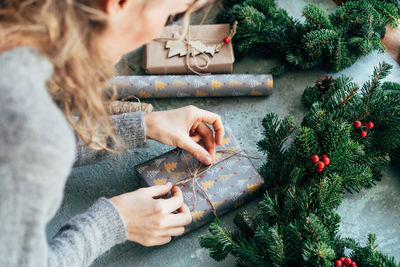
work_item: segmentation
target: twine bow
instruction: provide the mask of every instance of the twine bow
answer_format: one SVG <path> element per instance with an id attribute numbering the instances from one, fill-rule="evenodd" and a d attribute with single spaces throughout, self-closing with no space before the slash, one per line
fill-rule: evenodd
<path id="1" fill-rule="evenodd" d="M 197 200 L 197 196 L 194 185 L 196 183 L 198 187 L 206 198 L 206 200 L 210 206 L 213 213 L 216 218 L 218 218 L 215 207 L 203 186 L 199 183 L 197 178 L 202 174 L 206 172 L 213 167 L 235 156 L 239 156 L 250 159 L 250 158 L 257 159 L 259 157 L 253 157 L 246 155 L 244 150 L 240 151 L 236 151 L 232 149 L 224 149 L 215 151 L 218 153 L 226 153 L 230 154 L 226 157 L 208 166 L 205 165 L 200 162 L 193 168 L 189 168 L 189 175 L 185 176 L 180 180 L 174 183 L 174 185 L 180 185 L 185 184 L 192 181 L 192 192 L 194 197 L 194 201 L 193 206 L 190 211 L 194 211 Z M 189 163 L 184 153 L 182 153 L 182 156 L 187 165 L 189 166 Z M 178 153 L 182 151 L 183 150 L 179 150 Z"/>

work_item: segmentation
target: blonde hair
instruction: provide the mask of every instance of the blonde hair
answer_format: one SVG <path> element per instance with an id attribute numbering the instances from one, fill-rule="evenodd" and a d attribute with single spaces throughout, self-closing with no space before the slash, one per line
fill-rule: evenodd
<path id="1" fill-rule="evenodd" d="M 20 45 L 21 40 L 30 41 L 53 63 L 55 72 L 48 84 L 49 92 L 54 99 L 60 100 L 62 108 L 68 121 L 86 146 L 99 150 L 105 149 L 114 152 L 118 151 L 110 149 L 111 144 L 121 150 L 109 114 L 109 103 L 116 96 L 107 96 L 104 91 L 105 83 L 114 75 L 114 69 L 101 55 L 95 38 L 107 27 L 107 17 L 95 3 L 100 3 L 104 0 L 95 1 L 91 0 L 1 0 L 0 5 L 0 47 L 12 47 Z M 198 10 L 198 3 L 195 2 L 190 12 Z M 187 25 L 190 13 L 186 13 L 184 17 Z M 75 121 L 73 117 L 77 112 L 80 117 Z"/>

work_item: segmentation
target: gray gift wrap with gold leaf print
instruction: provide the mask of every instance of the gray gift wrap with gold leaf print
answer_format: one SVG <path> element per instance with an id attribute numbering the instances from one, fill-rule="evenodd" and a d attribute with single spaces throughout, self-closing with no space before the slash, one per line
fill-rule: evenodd
<path id="1" fill-rule="evenodd" d="M 198 97 L 215 97 L 238 96 L 267 96 L 271 94 L 273 86 L 273 77 L 269 74 L 225 74 L 221 75 L 205 75 L 201 76 L 195 75 L 155 75 L 133 76 L 118 76 L 114 77 L 114 83 L 118 91 L 118 96 L 121 98 L 135 96 L 142 99 L 149 98 L 175 98 Z"/>
<path id="2" fill-rule="evenodd" d="M 194 192 L 196 195 L 196 204 L 193 193 L 192 180 L 178 186 L 182 189 L 184 201 L 191 210 L 193 220 L 191 224 L 185 227 L 185 233 L 213 220 L 215 217 L 207 198 L 213 203 L 218 217 L 239 206 L 249 201 L 257 196 L 264 181 L 229 130 L 231 129 L 226 128 L 224 137 L 221 146 L 217 146 L 216 160 L 215 165 L 196 177 L 198 183 L 194 182 Z M 161 185 L 168 182 L 175 183 L 190 177 L 193 169 L 200 163 L 187 152 L 177 148 L 148 161 L 134 167 L 142 179 L 142 185 L 147 186 Z M 203 189 L 206 192 L 207 196 L 203 193 Z"/>

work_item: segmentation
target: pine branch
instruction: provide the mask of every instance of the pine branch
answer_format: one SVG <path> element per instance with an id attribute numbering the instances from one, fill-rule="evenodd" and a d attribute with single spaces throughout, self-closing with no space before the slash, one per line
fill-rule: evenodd
<path id="1" fill-rule="evenodd" d="M 354 1 L 348 1 L 329 16 L 317 6 L 309 4 L 303 10 L 304 24 L 288 15 L 287 11 L 277 8 L 273 0 L 245 0 L 243 1 L 227 1 L 225 6 L 227 9 L 220 16 L 220 21 L 232 23 L 238 21 L 237 33 L 234 38 L 236 47 L 240 54 L 246 54 L 255 52 L 263 54 L 267 57 L 277 56 L 283 61 L 284 65 L 273 69 L 274 74 L 278 74 L 288 70 L 299 69 L 310 69 L 318 67 L 322 67 L 329 71 L 339 71 L 353 64 L 358 58 L 375 50 L 384 51 L 384 47 L 380 42 L 385 34 L 385 25 L 389 24 L 393 26 L 397 26 L 397 20 L 400 16 L 395 5 L 374 0 Z"/>
<path id="2" fill-rule="evenodd" d="M 259 171 L 265 180 L 266 191 L 255 215 L 251 216 L 245 211 L 235 217 L 234 222 L 238 229 L 233 233 L 223 228 L 218 221 L 210 225 L 211 236 L 200 238 L 201 245 L 209 249 L 211 257 L 222 261 L 229 253 L 236 258 L 239 266 L 332 266 L 335 261 L 344 256 L 346 250 L 350 250 L 352 259 L 359 266 L 396 266 L 395 259 L 377 250 L 375 235 L 370 235 L 367 245 L 363 246 L 353 240 L 339 237 L 340 216 L 335 211 L 341 203 L 344 191 L 354 192 L 373 186 L 380 177 L 382 170 L 389 165 L 389 154 L 396 154 L 400 149 L 400 84 L 391 82 L 382 83 L 382 79 L 388 76 L 391 66 L 383 62 L 374 71 L 370 81 L 360 87 L 348 77 L 342 75 L 335 80 L 326 77 L 317 81 L 315 87 L 306 87 L 303 98 L 310 108 L 303 118 L 302 125 L 296 132 L 292 116 L 281 119 L 275 114 L 267 114 L 262 123 L 264 130 L 264 138 L 257 144 L 259 149 L 265 153 L 267 159 Z M 361 130 L 368 131 L 367 136 L 360 134 Z M 288 142 L 289 138 L 294 135 L 294 142 Z M 316 155 L 318 163 L 313 161 Z M 355 120 L 362 120 L 355 125 Z M 319 168 L 322 162 L 323 168 Z"/>

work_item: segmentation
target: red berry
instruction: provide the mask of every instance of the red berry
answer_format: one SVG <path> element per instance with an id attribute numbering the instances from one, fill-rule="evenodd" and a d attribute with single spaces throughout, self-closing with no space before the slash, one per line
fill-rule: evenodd
<path id="1" fill-rule="evenodd" d="M 340 260 L 336 260 L 335 262 L 335 266 L 338 267 L 342 267 L 343 265 L 342 261 Z"/>
<path id="2" fill-rule="evenodd" d="M 361 135 L 362 138 L 365 138 L 367 136 L 367 132 L 365 131 L 361 131 L 360 135 Z"/>
<path id="3" fill-rule="evenodd" d="M 318 162 L 317 167 L 319 169 L 324 169 L 325 168 L 325 164 L 322 162 Z"/>
<path id="4" fill-rule="evenodd" d="M 319 157 L 317 155 L 313 155 L 311 159 L 313 161 L 311 162 L 317 163 L 319 161 Z"/>
<path id="5" fill-rule="evenodd" d="M 230 39 L 227 37 L 225 37 L 224 40 L 223 40 L 225 44 L 229 44 L 230 43 Z"/>
<path id="6" fill-rule="evenodd" d="M 344 262 L 345 258 L 346 257 L 342 257 L 341 256 L 340 261 Z"/>
<path id="7" fill-rule="evenodd" d="M 354 122 L 354 126 L 357 128 L 361 127 L 362 123 L 361 122 L 357 120 L 357 121 Z"/>
<path id="8" fill-rule="evenodd" d="M 372 122 L 368 122 L 367 125 L 368 129 L 370 129 L 374 128 L 374 124 Z"/>
<path id="9" fill-rule="evenodd" d="M 350 258 L 346 257 L 344 261 L 345 264 L 347 265 L 351 265 L 352 264 L 352 260 Z"/>
<path id="10" fill-rule="evenodd" d="M 324 154 L 324 156 L 323 154 L 321 158 L 323 159 L 326 158 L 329 158 L 328 155 Z"/>
<path id="11" fill-rule="evenodd" d="M 351 265 L 351 267 L 357 267 L 356 263 L 353 261 Z"/>
<path id="12" fill-rule="evenodd" d="M 324 169 L 316 168 L 316 171 L 319 173 L 321 173 L 323 170 Z"/>
<path id="13" fill-rule="evenodd" d="M 330 164 L 330 159 L 327 157 L 323 158 L 322 157 L 322 161 L 326 166 Z"/>

